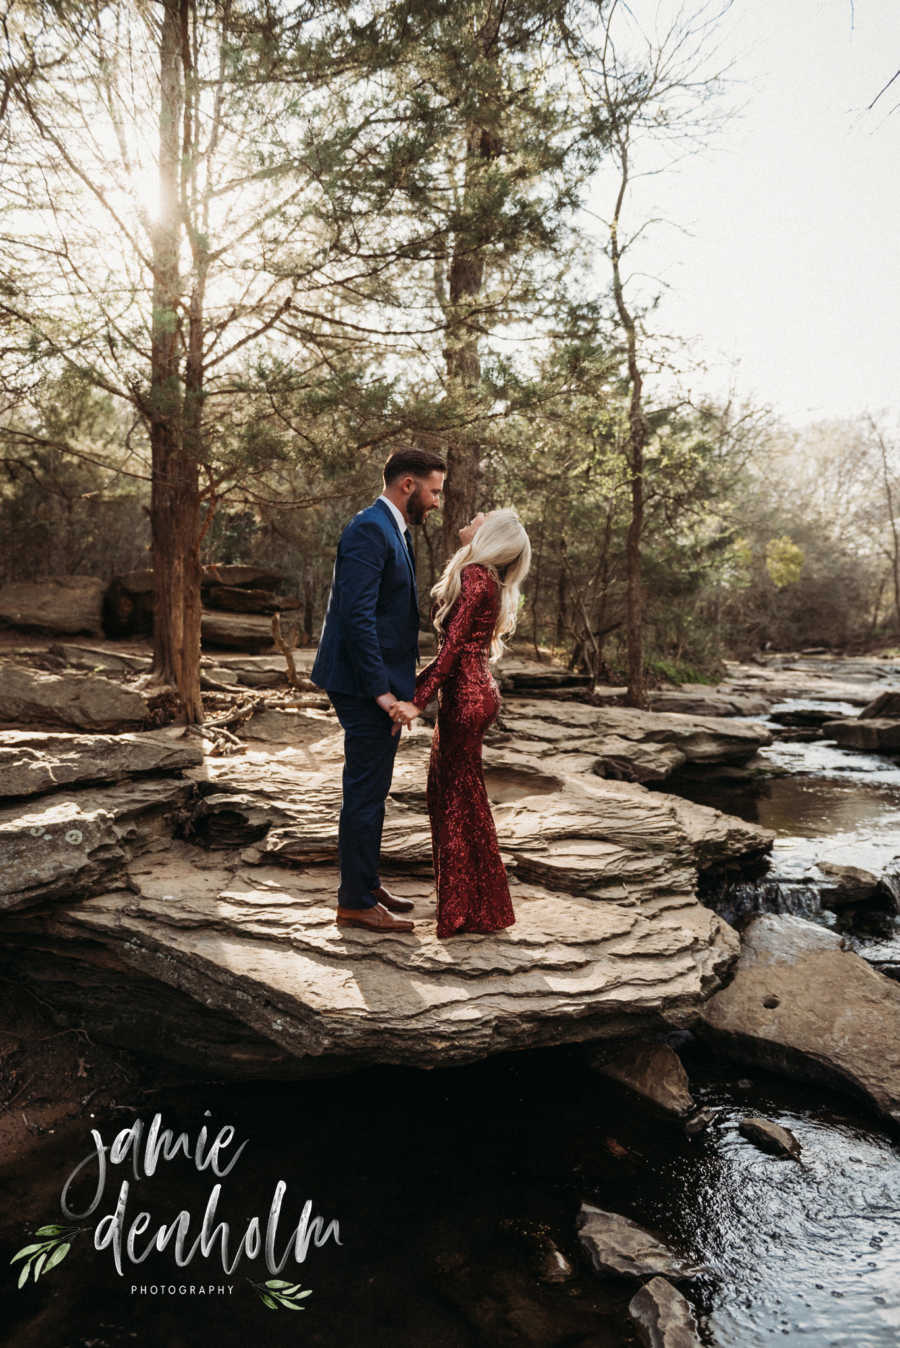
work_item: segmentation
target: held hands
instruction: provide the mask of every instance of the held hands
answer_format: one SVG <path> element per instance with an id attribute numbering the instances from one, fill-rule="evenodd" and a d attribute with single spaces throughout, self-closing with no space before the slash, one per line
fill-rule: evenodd
<path id="1" fill-rule="evenodd" d="M 389 714 L 395 723 L 395 729 L 393 733 L 400 733 L 403 725 L 410 728 L 417 717 L 421 716 L 421 711 L 414 703 L 406 701 L 396 701 L 389 709 Z"/>

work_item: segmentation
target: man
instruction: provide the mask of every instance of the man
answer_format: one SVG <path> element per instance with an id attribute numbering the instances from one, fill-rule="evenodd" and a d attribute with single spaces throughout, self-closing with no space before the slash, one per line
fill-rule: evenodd
<path id="1" fill-rule="evenodd" d="M 339 827 L 340 882 L 337 912 L 337 925 L 364 927 L 377 933 L 413 930 L 412 920 L 393 918 L 392 913 L 412 910 L 413 902 L 395 897 L 381 886 L 378 870 L 385 808 L 401 727 L 389 714 L 393 704 L 413 698 L 419 647 L 419 610 L 410 525 L 421 525 L 429 511 L 439 507 L 446 467 L 442 458 L 428 451 L 405 448 L 393 452 L 383 468 L 384 490 L 376 501 L 351 519 L 340 537 L 327 607 L 311 679 L 327 692 L 344 731 L 343 799 Z"/>

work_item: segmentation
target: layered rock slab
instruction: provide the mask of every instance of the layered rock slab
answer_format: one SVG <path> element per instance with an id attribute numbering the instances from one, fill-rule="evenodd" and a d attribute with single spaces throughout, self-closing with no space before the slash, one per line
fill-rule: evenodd
<path id="1" fill-rule="evenodd" d="M 503 735 L 523 753 L 540 753 L 549 771 L 586 771 L 605 777 L 642 782 L 661 781 L 681 768 L 744 763 L 773 738 L 766 726 L 722 717 L 690 716 L 678 713 L 639 711 L 631 708 L 518 697 L 504 700 L 493 742 L 500 742 Z"/>
<path id="2" fill-rule="evenodd" d="M 196 741 L 166 733 L 147 732 L 142 734 L 102 735 L 63 733 L 45 733 L 28 730 L 0 730 L 0 779 L 3 797 L 23 797 L 42 794 L 74 784 L 121 780 L 141 774 L 169 774 L 202 763 L 202 753 Z"/>
<path id="3" fill-rule="evenodd" d="M 128 889 L 119 889 L 9 920 L 21 938 L 39 930 L 43 948 L 60 954 L 87 939 L 122 969 L 171 985 L 210 1011 L 222 1010 L 295 1059 L 298 1073 L 321 1071 L 321 1064 L 374 1062 L 429 1066 L 442 1062 L 471 1062 L 496 1051 L 610 1036 L 629 1036 L 645 1029 L 691 1024 L 701 1000 L 718 984 L 737 952 L 737 936 L 723 921 L 682 892 L 661 892 L 637 902 L 601 902 L 515 881 L 510 884 L 517 922 L 503 933 L 436 939 L 435 901 L 428 878 L 392 880 L 391 889 L 415 900 L 415 931 L 381 936 L 334 924 L 337 870 L 319 865 L 292 875 L 280 867 L 248 867 L 234 854 L 218 853 L 200 870 L 192 846 L 178 842 L 149 850 L 129 866 Z"/>
<path id="4" fill-rule="evenodd" d="M 157 837 L 171 834 L 172 816 L 194 793 L 193 783 L 179 779 L 166 778 L 161 780 L 141 779 L 112 787 L 58 792 L 28 800 L 21 805 L 0 810 L 0 911 L 29 907 L 52 899 L 69 899 L 74 894 L 85 895 L 110 884 L 113 878 L 123 873 L 126 863 Z"/>
<path id="5" fill-rule="evenodd" d="M 384 882 L 415 901 L 415 931 L 385 936 L 335 926 L 342 734 L 330 712 L 310 710 L 296 717 L 296 741 L 275 752 L 248 746 L 242 753 L 178 768 L 183 777 L 147 777 L 109 788 L 57 789 L 8 812 L 9 840 L 21 846 L 5 894 L 8 936 L 26 956 L 29 979 L 53 979 L 53 1002 L 76 1017 L 88 1001 L 101 1007 L 104 1033 L 125 1043 L 137 1035 L 183 1061 L 223 1074 L 319 1075 L 376 1062 L 418 1065 L 472 1061 L 501 1050 L 592 1039 L 620 1039 L 693 1023 L 703 1000 L 721 984 L 738 952 L 737 934 L 695 898 L 700 856 L 736 856 L 768 846 L 771 834 L 631 783 L 548 771 L 540 742 L 517 747 L 502 735 L 486 754 L 488 786 L 518 921 L 505 932 L 438 941 L 424 781 L 431 735 L 424 729 L 402 740 L 384 830 Z"/>

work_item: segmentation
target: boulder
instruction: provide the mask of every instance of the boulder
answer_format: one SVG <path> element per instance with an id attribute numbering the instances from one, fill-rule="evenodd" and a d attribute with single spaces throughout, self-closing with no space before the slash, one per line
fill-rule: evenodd
<path id="1" fill-rule="evenodd" d="M 138 734 L 104 735 L 49 733 L 26 730 L 0 731 L 0 793 L 5 797 L 22 797 L 45 793 L 76 784 L 116 781 L 148 774 L 170 774 L 202 763 L 202 753 L 196 742 L 157 732 Z"/>
<path id="2" fill-rule="evenodd" d="M 864 707 L 883 691 L 881 681 L 890 676 L 896 682 L 897 670 L 878 661 L 844 662 L 833 658 L 799 661 L 772 656 L 753 664 L 728 663 L 728 680 L 718 690 L 760 696 L 773 706 L 786 701 L 811 700 L 850 704 L 855 707 Z"/>
<path id="3" fill-rule="evenodd" d="M 758 695 L 733 693 L 716 687 L 699 685 L 685 685 L 676 689 L 665 689 L 653 691 L 648 695 L 650 710 L 658 712 L 671 712 L 703 717 L 766 716 L 769 704 L 766 698 Z"/>
<path id="4" fill-rule="evenodd" d="M 700 1029 L 721 1047 L 740 1060 L 841 1087 L 863 1097 L 888 1118 L 900 1122 L 900 985 L 872 968 L 864 959 L 843 949 L 839 935 L 825 928 L 789 914 L 757 916 L 743 933 L 741 953 L 731 983 L 708 1000 L 701 1009 Z"/>
<path id="5" fill-rule="evenodd" d="M 149 714 L 148 704 L 142 695 L 104 677 L 70 673 L 55 675 L 5 661 L 0 663 L 0 724 L 47 728 L 76 728 L 99 732 L 140 729 L 146 722 Z"/>
<path id="6" fill-rule="evenodd" d="M 254 688 L 274 688 L 287 686 L 288 680 L 286 663 L 282 655 L 217 654 L 215 658 L 217 666 L 231 682 Z M 298 650 L 293 652 L 293 657 L 298 670 L 308 674 L 313 662 L 308 652 Z"/>
<path id="7" fill-rule="evenodd" d="M 250 740 L 261 740 L 273 743 L 292 743 L 298 738 L 300 710 L 265 707 L 256 712 L 241 728 L 241 737 Z M 320 693 L 312 699 L 316 704 L 326 707 L 330 706 L 327 695 Z"/>
<path id="8" fill-rule="evenodd" d="M 205 589 L 217 585 L 233 587 L 253 587 L 268 590 L 276 589 L 286 578 L 284 574 L 260 567 L 230 564 L 208 564 L 203 566 L 201 576 L 201 587 Z M 114 578 L 123 589 L 133 594 L 153 593 L 153 569 L 145 568 L 140 570 L 119 575 Z"/>
<path id="9" fill-rule="evenodd" d="M 866 705 L 859 713 L 860 719 L 878 718 L 893 719 L 900 719 L 900 690 L 886 690 L 871 702 Z"/>
<path id="10" fill-rule="evenodd" d="M 637 1279 L 659 1275 L 679 1281 L 695 1279 L 707 1271 L 704 1267 L 683 1259 L 656 1237 L 634 1222 L 618 1213 L 602 1210 L 588 1203 L 582 1203 L 576 1222 L 580 1243 L 595 1271 L 601 1275 L 633 1278 Z"/>
<path id="11" fill-rule="evenodd" d="M 205 589 L 215 585 L 222 585 L 230 587 L 253 588 L 267 590 L 274 590 L 288 578 L 283 573 L 260 567 L 237 564 L 213 564 L 206 564 L 202 570 L 201 586 Z"/>
<path id="12" fill-rule="evenodd" d="M 590 1064 L 594 1070 L 624 1085 L 644 1100 L 666 1113 L 679 1118 L 686 1118 L 694 1112 L 696 1105 L 691 1095 L 687 1074 L 677 1053 L 668 1044 L 643 1042 L 628 1045 L 611 1059 L 607 1060 L 602 1056 L 595 1056 Z"/>
<path id="13" fill-rule="evenodd" d="M 834 720 L 834 708 L 823 708 L 801 707 L 783 711 L 773 710 L 769 713 L 769 719 L 785 727 L 818 730 L 827 722 Z"/>
<path id="14" fill-rule="evenodd" d="M 791 1131 L 765 1118 L 753 1116 L 749 1116 L 740 1120 L 739 1127 L 741 1134 L 756 1145 L 771 1153 L 799 1160 L 802 1149 L 800 1142 Z"/>
<path id="15" fill-rule="evenodd" d="M 886 898 L 900 910 L 900 886 L 897 874 L 883 875 L 858 866 L 828 861 L 819 861 L 816 869 L 826 877 L 826 883 L 818 888 L 823 906 L 835 909 L 880 898 Z"/>
<path id="16" fill-rule="evenodd" d="M 822 733 L 826 738 L 834 740 L 842 747 L 878 753 L 891 753 L 900 752 L 900 721 L 886 718 L 872 718 L 863 720 L 857 717 L 849 717 L 844 719 L 827 721 L 822 725 Z"/>
<path id="17" fill-rule="evenodd" d="M 108 635 L 118 637 L 150 634 L 153 629 L 154 597 L 153 569 L 144 569 L 111 578 L 103 599 L 103 624 Z M 254 600 L 234 595 L 233 591 L 254 590 L 256 594 L 272 591 L 286 579 L 281 573 L 250 566 L 213 564 L 202 567 L 201 589 L 204 600 L 213 608 L 226 607 L 241 612 L 276 611 Z M 203 632 L 204 640 L 211 645 L 236 646 L 241 649 L 253 650 L 263 648 L 258 644 L 250 644 L 250 629 L 244 629 L 246 635 L 240 639 L 235 638 L 236 622 L 232 622 L 229 641 L 222 639 L 223 625 L 211 624 L 212 637 Z M 221 603 L 224 590 L 232 593 L 232 603 Z M 290 600 L 281 600 L 275 605 L 279 608 L 294 607 Z M 266 605 L 272 598 L 270 593 L 265 596 Z M 214 591 L 217 598 L 209 598 Z"/>
<path id="18" fill-rule="evenodd" d="M 295 597 L 278 597 L 268 590 L 224 585 L 212 585 L 204 592 L 204 601 L 210 608 L 238 613 L 255 613 L 268 614 L 300 608 L 300 600 Z"/>
<path id="19" fill-rule="evenodd" d="M 112 579 L 118 583 L 122 589 L 132 594 L 152 594 L 154 585 L 152 568 L 143 568 L 136 571 L 119 575 Z"/>
<path id="20" fill-rule="evenodd" d="M 274 647 L 271 618 L 255 614 L 237 614 L 204 610 L 201 616 L 201 636 L 205 646 L 229 648 L 252 652 L 267 650 Z"/>
<path id="21" fill-rule="evenodd" d="M 589 675 L 572 671 L 559 664 L 537 662 L 517 654 L 507 653 L 495 670 L 495 676 L 502 689 L 513 691 L 536 691 L 589 690 L 592 681 Z M 433 644 L 430 640 L 430 633 L 423 633 L 420 645 L 424 656 Z"/>
<path id="22" fill-rule="evenodd" d="M 706 806 L 700 805 L 677 796 L 653 792 L 668 803 L 691 842 L 695 861 L 700 871 L 719 870 L 728 867 L 738 861 L 743 865 L 762 856 L 771 849 L 777 835 L 774 831 Z"/>
<path id="23" fill-rule="evenodd" d="M 102 605 L 106 582 L 93 576 L 72 575 L 46 578 L 38 581 L 16 582 L 0 587 L 0 623 L 24 630 L 34 630 L 62 634 L 88 633 L 102 635 Z"/>
<path id="24" fill-rule="evenodd" d="M 637 1291 L 631 1300 L 628 1308 L 641 1343 L 647 1348 L 702 1348 L 693 1309 L 684 1296 L 663 1277 L 657 1276 L 652 1278 Z"/>
<path id="25" fill-rule="evenodd" d="M 536 1275 L 540 1281 L 549 1284 L 557 1284 L 569 1281 L 574 1275 L 574 1270 L 572 1265 L 566 1257 L 552 1242 L 548 1242 L 541 1250 L 537 1256 L 535 1262 Z"/>
<path id="26" fill-rule="evenodd" d="M 598 1311 L 591 1302 L 559 1295 L 550 1297 L 535 1285 L 535 1280 L 529 1268 L 503 1265 L 474 1251 L 463 1251 L 442 1248 L 430 1260 L 430 1279 L 442 1301 L 452 1306 L 463 1328 L 463 1334 L 454 1334 L 450 1342 L 489 1345 L 493 1348 L 608 1348 L 608 1340 L 597 1336 Z M 369 1334 L 361 1333 L 352 1340 L 359 1345 L 369 1339 Z M 436 1338 L 423 1330 L 412 1341 Z"/>
<path id="27" fill-rule="evenodd" d="M 193 795 L 193 784 L 184 780 L 156 780 L 144 778 L 109 788 L 61 791 L 0 810 L 0 909 L 18 909 L 51 899 L 71 899 L 72 894 L 86 895 L 107 887 L 123 873 L 125 864 L 161 833 L 171 833 L 171 816 Z"/>

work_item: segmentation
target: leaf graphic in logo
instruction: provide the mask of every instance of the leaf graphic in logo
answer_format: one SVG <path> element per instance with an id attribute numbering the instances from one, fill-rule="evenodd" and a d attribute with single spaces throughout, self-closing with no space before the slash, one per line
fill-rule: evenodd
<path id="1" fill-rule="evenodd" d="M 58 1245 L 47 1261 L 44 1271 L 47 1271 L 61 1262 L 63 1258 L 67 1255 L 71 1247 L 71 1243 L 67 1241 Z"/>
<path id="2" fill-rule="evenodd" d="M 271 1309 L 305 1310 L 299 1302 L 312 1294 L 312 1289 L 302 1290 L 302 1283 L 293 1284 L 281 1279 L 270 1279 L 260 1285 L 248 1279 L 266 1306 Z"/>
<path id="3" fill-rule="evenodd" d="M 17 1285 L 21 1289 L 32 1273 L 34 1281 L 61 1262 L 66 1256 L 71 1248 L 72 1239 L 82 1227 L 64 1227 L 56 1225 L 49 1225 L 39 1228 L 35 1234 L 49 1236 L 44 1241 L 27 1245 L 15 1253 L 10 1259 L 11 1265 L 21 1259 L 25 1261 L 20 1269 Z"/>

